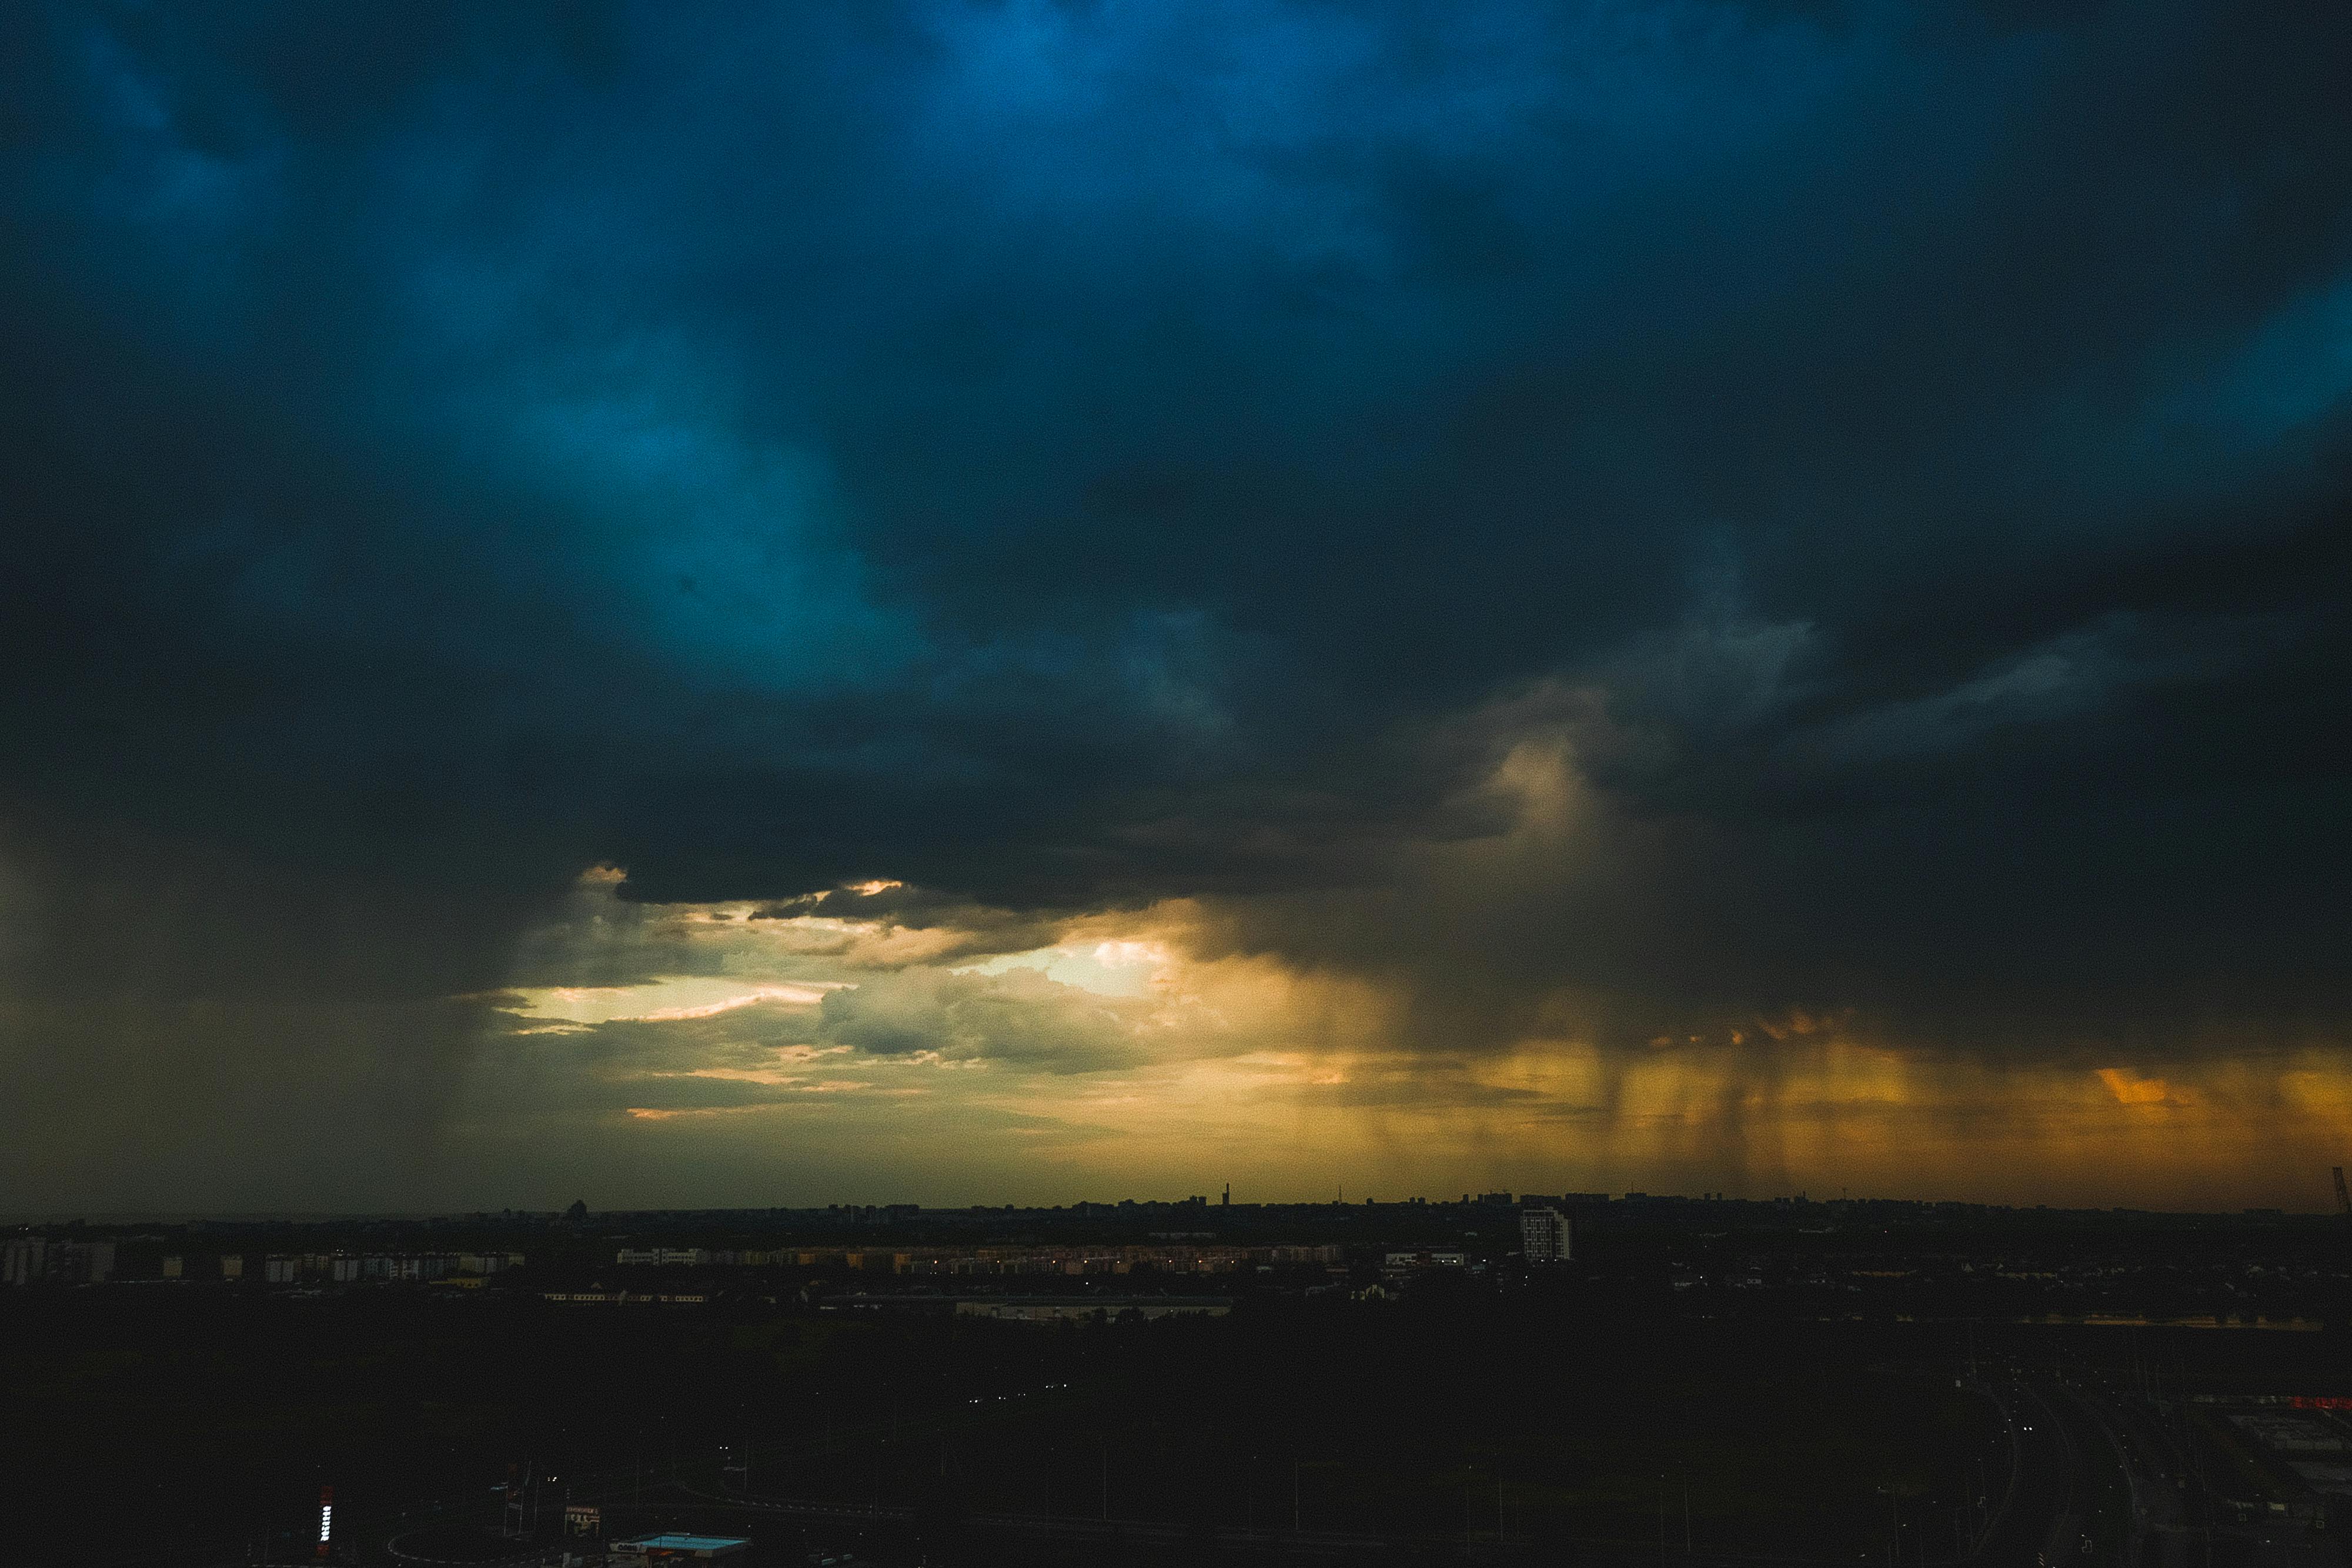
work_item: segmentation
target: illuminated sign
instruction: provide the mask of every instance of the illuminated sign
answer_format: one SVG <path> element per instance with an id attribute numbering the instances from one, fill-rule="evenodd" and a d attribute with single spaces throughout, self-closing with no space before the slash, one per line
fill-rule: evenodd
<path id="1" fill-rule="evenodd" d="M 319 1540 L 321 1544 L 328 1542 L 331 1535 L 331 1504 L 321 1504 Z"/>

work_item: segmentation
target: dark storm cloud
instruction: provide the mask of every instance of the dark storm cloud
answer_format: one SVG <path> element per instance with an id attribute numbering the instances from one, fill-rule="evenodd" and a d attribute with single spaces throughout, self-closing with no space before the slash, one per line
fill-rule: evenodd
<path id="1" fill-rule="evenodd" d="M 1080 909 L 1191 894 L 1229 900 L 1234 945 L 1398 975 L 1464 1019 L 1527 1021 L 1558 986 L 1620 994 L 1625 1029 L 1673 1009 L 1853 1002 L 1986 1040 L 2221 1017 L 2282 1028 L 2341 1019 L 2347 413 L 2352 415 L 2352 25 L 2342 7 L 1744 5 L 948 5 L 687 18 L 658 8 L 16 7 L 6 18 L 0 116 L 0 791 L 29 886 L 109 843 L 119 915 L 18 940 L 12 972 L 184 975 L 182 906 L 139 907 L 137 868 L 227 864 L 201 984 L 446 997 L 497 986 L 515 939 L 586 864 L 625 865 L 637 898 L 777 900 L 883 876 L 994 909 Z M 1590 826 L 1485 892 L 1438 894 L 1427 852 L 1507 825 L 1478 782 L 1528 732 L 1556 737 L 1595 795 Z M 288 907 L 377 907 L 367 932 L 288 917 Z"/>

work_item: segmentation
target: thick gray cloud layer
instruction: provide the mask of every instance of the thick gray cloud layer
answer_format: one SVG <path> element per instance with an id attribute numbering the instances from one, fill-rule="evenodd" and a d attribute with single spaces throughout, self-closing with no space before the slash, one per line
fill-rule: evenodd
<path id="1" fill-rule="evenodd" d="M 268 1076 L 295 1111 L 391 1081 L 383 1124 L 426 1125 L 470 996 L 510 980 L 520 936 L 586 864 L 625 865 L 637 898 L 778 900 L 885 875 L 998 911 L 1066 911 L 1206 895 L 1231 948 L 1394 980 L 1453 1051 L 1511 1034 L 1574 990 L 1612 1037 L 1681 1010 L 1851 1004 L 1919 1035 L 2033 1053 L 2089 1033 L 2179 1050 L 2220 1031 L 2341 1038 L 2352 308 L 2352 23 L 2342 7 L 1659 4 L 1558 6 L 956 5 L 698 17 L 644 8 L 16 6 L 0 24 L 0 800 L 11 892 L 0 1064 L 87 1138 L 113 1083 L 203 1058 L 229 1099 Z M 1511 824 L 1491 777 L 1524 746 L 1555 747 L 1585 790 L 1574 830 L 1535 834 L 1508 869 L 1446 854 Z M 854 1032 L 982 1004 L 881 993 L 828 1005 Z M 334 1009 L 352 998 L 441 1020 L 372 1033 Z"/>

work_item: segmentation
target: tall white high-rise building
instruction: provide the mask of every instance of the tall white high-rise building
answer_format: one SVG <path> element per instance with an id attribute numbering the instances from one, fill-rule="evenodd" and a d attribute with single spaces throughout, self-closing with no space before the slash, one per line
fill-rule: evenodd
<path id="1" fill-rule="evenodd" d="M 1523 1256 L 1529 1265 L 1567 1262 L 1571 1258 L 1571 1229 L 1570 1220 L 1555 1207 L 1522 1208 L 1519 1217 Z"/>

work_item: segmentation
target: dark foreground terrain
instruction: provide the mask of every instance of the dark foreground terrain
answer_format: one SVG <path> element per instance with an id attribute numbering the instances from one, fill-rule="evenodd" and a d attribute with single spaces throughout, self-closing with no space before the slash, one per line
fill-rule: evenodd
<path id="1" fill-rule="evenodd" d="M 595 1505 L 605 1536 L 667 1528 L 751 1537 L 755 1562 L 1058 1563 L 1507 1559 L 1538 1563 L 2332 1563 L 2352 1492 L 2352 1427 L 2328 1402 L 2352 1396 L 2340 1333 L 2317 1326 L 2330 1290 L 2329 1232 L 2277 1265 L 2241 1236 L 2200 1262 L 2139 1239 L 2102 1253 L 2075 1235 L 1977 1261 L 1952 1238 L 1874 1236 L 1843 1248 L 1794 1231 L 1784 1237 L 1622 1236 L 1607 1260 L 1532 1271 L 1503 1259 L 1419 1270 L 1356 1260 L 1214 1278 L 985 1281 L 987 1302 L 1064 1301 L 1103 1291 L 1100 1316 L 1028 1323 L 971 1312 L 980 1288 L 782 1270 L 720 1288 L 671 1269 L 631 1275 L 662 1301 L 579 1301 L 560 1262 L 464 1289 L 394 1283 L 307 1290 L 164 1281 L 0 1291 L 5 1527 L 19 1541 L 69 1533 L 90 1563 L 310 1562 L 320 1486 L 336 1489 L 336 1558 L 360 1563 L 531 1561 L 562 1548 L 565 1503 Z M 2183 1310 L 2224 1274 L 2289 1282 L 2275 1313 L 2202 1314 L 2192 1327 L 2130 1313 L 2132 1270 L 2152 1270 L 2158 1312 Z M 2070 1289 L 2045 1260 L 2098 1255 L 2080 1312 L 2013 1312 L 2015 1290 Z M 1149 1319 L 1117 1301 L 1214 1309 Z M 1977 1311 L 1927 1312 L 1946 1293 Z"/>

